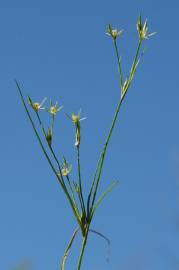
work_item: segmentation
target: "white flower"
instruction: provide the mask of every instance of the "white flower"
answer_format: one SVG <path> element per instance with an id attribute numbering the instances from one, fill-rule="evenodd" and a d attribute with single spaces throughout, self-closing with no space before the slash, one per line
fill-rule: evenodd
<path id="1" fill-rule="evenodd" d="M 114 39 L 112 40 L 116 40 L 116 38 L 120 35 L 122 35 L 120 34 L 124 31 L 122 30 L 118 31 L 117 29 L 112 29 L 111 25 L 109 23 L 106 34 L 109 36 L 110 36 Z"/>
<path id="2" fill-rule="evenodd" d="M 56 101 L 55 105 L 52 105 L 52 103 L 50 104 L 50 108 L 46 110 L 53 116 L 55 116 L 57 112 L 61 110 L 63 107 L 63 106 L 58 107 L 57 104 L 58 104 Z"/>
<path id="3" fill-rule="evenodd" d="M 32 102 L 32 101 L 30 97 L 28 97 L 28 101 L 30 106 L 37 112 L 41 109 L 45 109 L 46 108 L 42 107 L 44 103 L 46 100 L 46 98 L 43 99 L 41 103 L 37 102 Z"/>
<path id="4" fill-rule="evenodd" d="M 138 18 L 136 26 L 137 26 L 138 36 L 139 34 L 139 38 L 142 42 L 143 39 L 147 39 L 153 35 L 157 33 L 155 32 L 149 34 L 147 33 L 148 31 L 147 18 L 144 23 L 144 24 L 142 23 L 141 14 Z"/>
<path id="5" fill-rule="evenodd" d="M 78 113 L 79 114 L 76 114 L 72 113 L 70 117 L 69 115 L 69 117 L 74 124 L 78 124 L 81 120 L 82 121 L 86 119 L 86 117 L 80 118 L 81 112 L 81 108 Z"/>
<path id="6" fill-rule="evenodd" d="M 67 175 L 71 172 L 72 168 L 72 165 L 69 164 L 63 156 L 63 164 L 61 170 L 62 175 L 65 176 L 69 176 Z"/>

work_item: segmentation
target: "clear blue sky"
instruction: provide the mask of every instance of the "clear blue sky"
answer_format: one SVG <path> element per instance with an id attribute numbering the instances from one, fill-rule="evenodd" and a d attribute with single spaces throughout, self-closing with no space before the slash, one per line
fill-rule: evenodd
<path id="1" fill-rule="evenodd" d="M 31 262 L 33 270 L 59 270 L 59 261 L 76 224 L 72 219 L 72 213 L 59 186 L 42 154 L 23 109 L 13 79 L 17 78 L 23 87 L 25 94 L 29 94 L 34 100 L 40 100 L 45 96 L 64 105 L 64 109 L 57 117 L 55 141 L 59 156 L 63 152 L 74 165 L 74 139 L 73 128 L 64 113 L 77 112 L 81 107 L 87 120 L 82 123 L 82 149 L 83 161 L 82 175 L 86 190 L 89 185 L 103 141 L 106 136 L 117 103 L 119 92 L 116 61 L 111 40 L 105 35 L 106 27 L 109 22 L 114 26 L 125 30 L 119 42 L 123 68 L 127 73 L 137 44 L 136 20 L 139 13 L 148 18 L 149 32 L 158 31 L 157 35 L 145 42 L 147 49 L 132 86 L 120 113 L 120 120 L 115 129 L 107 155 L 101 183 L 101 191 L 114 179 L 120 180 L 120 185 L 110 195 L 99 209 L 92 227 L 108 236 L 111 240 L 110 263 L 106 262 L 107 250 L 106 243 L 95 235 L 90 235 L 82 270 L 174 270 L 179 268 L 179 139 L 178 117 L 179 113 L 178 38 L 178 15 L 179 5 L 177 0 L 165 1 L 119 1 L 115 0 L 107 1 L 70 1 L 18 0 L 14 1 L 0 0 L 0 93 L 1 97 L 0 116 L 1 121 L 0 144 L 1 175 L 0 184 L 0 270 L 12 269 L 21 262 Z M 73 270 L 78 255 L 80 242 L 79 237 L 65 269 Z M 73 164 L 73 174 L 76 169 Z"/>

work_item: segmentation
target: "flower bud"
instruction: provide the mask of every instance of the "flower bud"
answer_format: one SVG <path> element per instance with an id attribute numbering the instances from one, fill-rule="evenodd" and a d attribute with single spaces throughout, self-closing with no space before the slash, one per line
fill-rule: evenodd
<path id="1" fill-rule="evenodd" d="M 71 120 L 75 126 L 75 146 L 79 147 L 80 143 L 81 134 L 80 133 L 80 121 L 87 119 L 85 118 L 80 118 L 81 111 L 81 109 L 77 115 L 75 114 L 71 114 L 71 116 L 66 115 L 71 119 Z"/>
<path id="2" fill-rule="evenodd" d="M 52 128 L 48 128 L 46 136 L 46 139 L 49 146 L 51 146 L 52 142 Z"/>
<path id="3" fill-rule="evenodd" d="M 63 176 L 68 176 L 68 175 L 71 171 L 72 167 L 66 160 L 63 156 L 63 163 L 61 171 Z"/>
<path id="4" fill-rule="evenodd" d="M 79 187 L 76 182 L 73 182 L 73 183 L 76 193 L 79 193 L 80 189 L 79 191 Z"/>
<path id="5" fill-rule="evenodd" d="M 75 139 L 75 146 L 79 146 L 80 144 L 80 123 L 79 123 L 75 125 L 76 130 Z"/>

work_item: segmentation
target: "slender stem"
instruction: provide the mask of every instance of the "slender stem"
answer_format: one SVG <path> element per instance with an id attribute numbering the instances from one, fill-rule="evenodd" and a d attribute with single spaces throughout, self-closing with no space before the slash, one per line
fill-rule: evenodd
<path id="1" fill-rule="evenodd" d="M 138 57 L 141 45 L 142 45 L 142 40 L 139 40 L 136 51 L 132 65 L 129 77 L 129 78 L 128 82 L 129 80 L 128 87 L 129 87 L 135 72 L 137 60 L 138 60 Z"/>
<path id="2" fill-rule="evenodd" d="M 98 172 L 100 169 L 102 165 L 103 167 L 103 159 L 104 159 L 103 155 L 104 149 L 103 149 L 99 159 L 97 165 L 95 173 L 91 187 L 90 192 L 88 196 L 87 203 L 87 217 L 89 216 L 90 208 L 90 202 L 92 194 L 92 193 L 95 183 Z M 117 59 L 118 66 L 119 78 L 120 87 L 122 88 L 123 84 L 122 74 L 121 61 L 119 55 L 118 49 L 117 46 L 116 39 L 112 40 L 114 41 L 114 45 Z M 105 146 L 104 147 L 105 149 Z"/>
<path id="3" fill-rule="evenodd" d="M 110 140 L 112 133 L 113 130 L 117 119 L 120 108 L 124 99 L 125 98 L 122 98 L 119 103 L 116 110 L 112 123 L 111 127 L 108 134 L 107 138 L 102 151 L 100 159 L 101 160 L 100 163 L 98 177 L 96 183 L 95 189 L 92 202 L 90 210 L 90 214 L 92 214 L 92 212 L 95 200 L 98 187 L 99 183 L 102 170 L 105 156 L 108 144 Z"/>
<path id="4" fill-rule="evenodd" d="M 58 158 L 57 158 L 52 146 L 48 144 L 48 146 L 58 166 L 58 167 L 60 174 L 60 176 L 63 180 L 63 174 L 62 176 L 61 168 Z M 80 215 L 76 201 L 74 195 L 73 190 L 71 186 L 70 179 L 69 181 L 69 176 L 67 176 L 67 181 L 72 194 L 72 198 L 74 203 L 74 205 L 79 216 L 80 216 Z M 40 125 L 45 138 L 46 140 L 46 134 L 45 129 L 39 114 L 40 113 L 36 112 L 37 117 Z M 52 114 L 52 131 L 53 133 L 54 123 L 54 117 Z M 63 181 L 64 183 L 64 180 Z"/>
<path id="5" fill-rule="evenodd" d="M 57 158 L 52 146 L 50 145 L 49 144 L 49 148 L 57 164 L 62 178 L 63 178 L 61 171 L 61 168 L 58 158 Z"/>
<path id="6" fill-rule="evenodd" d="M 140 48 L 142 43 L 142 40 L 139 40 L 136 52 L 134 59 L 134 66 L 135 68 L 135 64 L 136 64 L 139 53 Z"/>
<path id="7" fill-rule="evenodd" d="M 79 214 L 79 212 L 78 207 L 75 197 L 74 191 L 71 184 L 69 176 L 67 174 L 66 178 L 71 192 L 73 201 L 76 208 Z"/>
<path id="8" fill-rule="evenodd" d="M 108 144 L 112 134 L 113 129 L 115 125 L 119 111 L 127 91 L 126 90 L 124 94 L 121 98 L 116 110 L 115 115 L 113 119 L 112 124 L 102 151 L 97 166 L 94 179 L 92 185 L 92 189 L 91 187 L 90 194 L 88 200 L 88 204 L 90 203 L 90 199 L 93 187 L 96 181 L 96 186 L 95 186 L 93 198 L 90 210 L 90 216 L 92 213 L 94 204 L 98 187 L 102 170 L 105 156 Z M 139 40 L 134 58 L 129 76 L 127 89 L 128 89 L 130 85 L 134 75 L 137 61 L 140 49 L 142 42 L 143 41 Z M 114 40 L 114 44 L 117 58 L 118 62 L 118 66 L 120 77 L 120 85 L 122 88 L 122 72 L 120 62 L 116 40 Z M 97 176 L 97 180 L 96 179 Z"/>
<path id="9" fill-rule="evenodd" d="M 64 183 L 64 181 L 63 176 L 61 170 L 61 168 L 58 158 L 57 158 L 55 153 L 51 145 L 48 144 L 48 146 L 58 166 L 58 167 L 60 174 L 61 180 L 62 178 Z M 79 216 L 80 215 L 79 212 L 74 196 L 73 190 L 70 183 L 69 176 L 66 177 L 71 191 L 72 193 L 72 197 L 75 207 L 78 212 Z M 46 139 L 46 134 L 44 126 L 41 120 L 40 116 L 38 112 L 36 112 L 37 117 L 40 125 L 42 129 L 45 139 Z M 54 123 L 54 117 L 52 114 L 52 131 L 53 133 Z"/>
<path id="10" fill-rule="evenodd" d="M 80 270 L 81 268 L 82 260 L 83 258 L 86 245 L 87 243 L 88 233 L 88 231 L 84 237 L 83 236 L 81 250 L 78 263 L 77 270 Z"/>
<path id="11" fill-rule="evenodd" d="M 46 134 L 45 129 L 42 122 L 40 118 L 40 116 L 38 112 L 39 111 L 36 111 L 36 115 L 38 120 L 43 132 L 45 138 L 46 138 Z"/>
<path id="12" fill-rule="evenodd" d="M 78 263 L 78 265 L 77 270 L 80 270 L 81 268 L 81 266 L 85 250 L 87 242 L 88 237 L 88 233 L 91 232 L 96 234 L 101 237 L 107 241 L 108 247 L 110 246 L 110 240 L 105 236 L 101 233 L 95 230 L 91 229 L 89 229 L 90 225 L 91 224 L 88 224 L 86 230 L 86 232 L 82 239 L 82 244 L 79 258 Z"/>
<path id="13" fill-rule="evenodd" d="M 65 269 L 65 263 L 70 250 L 74 240 L 79 230 L 79 228 L 77 228 L 74 232 L 71 239 L 70 240 L 66 249 L 63 256 L 60 269 L 63 270 Z"/>
<path id="14" fill-rule="evenodd" d="M 120 87 L 122 87 L 123 83 L 122 74 L 121 61 L 119 55 L 117 46 L 116 39 L 114 39 L 114 45 L 117 58 L 118 65 L 118 69 L 120 80 Z"/>
<path id="15" fill-rule="evenodd" d="M 54 128 L 54 123 L 55 117 L 56 116 L 52 115 L 52 133 Z"/>
<path id="16" fill-rule="evenodd" d="M 95 183 L 96 178 L 97 176 L 98 170 L 100 166 L 101 160 L 101 154 L 100 157 L 98 161 L 97 165 L 93 179 L 93 180 L 90 190 L 87 201 L 87 219 L 89 217 L 90 211 L 90 202 L 92 193 Z"/>
<path id="17" fill-rule="evenodd" d="M 26 112 L 31 124 L 38 141 L 39 141 L 40 146 L 51 168 L 57 178 L 57 179 L 61 186 L 69 202 L 73 212 L 80 227 L 81 229 L 81 223 L 80 218 L 77 213 L 75 208 L 74 207 L 72 200 L 69 194 L 64 182 L 61 177 L 60 178 L 56 171 L 45 149 L 42 142 L 40 137 L 37 131 L 34 123 L 27 108 L 25 101 L 23 96 L 19 85 L 17 81 L 15 80 L 16 85 L 21 98 L 21 100 L 25 109 Z"/>
<path id="18" fill-rule="evenodd" d="M 58 158 L 57 158 L 55 153 L 51 145 L 48 144 L 50 150 L 57 164 L 60 171 L 61 171 L 60 162 L 59 164 Z M 38 112 L 36 112 L 37 117 L 40 125 L 42 129 L 45 139 L 46 139 L 46 134 L 45 129 L 41 120 L 40 116 Z M 52 130 L 53 132 L 54 122 L 54 118 L 52 115 Z M 61 177 L 63 178 L 63 176 L 61 173 Z"/>
<path id="19" fill-rule="evenodd" d="M 83 196 L 82 187 L 81 178 L 81 174 L 80 159 L 80 148 L 78 144 L 77 146 L 77 158 L 78 168 L 78 172 L 79 188 L 79 194 L 81 199 L 80 199 L 82 210 L 84 216 L 86 217 L 86 213 L 84 201 Z"/>

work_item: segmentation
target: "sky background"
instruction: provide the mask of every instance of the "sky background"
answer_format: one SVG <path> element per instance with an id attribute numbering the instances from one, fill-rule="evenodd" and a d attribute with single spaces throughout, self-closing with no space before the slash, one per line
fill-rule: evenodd
<path id="1" fill-rule="evenodd" d="M 31 270 L 59 270 L 59 261 L 76 225 L 72 217 L 72 213 L 62 192 L 43 155 L 30 126 L 16 90 L 14 78 L 18 79 L 25 95 L 30 95 L 33 100 L 41 101 L 44 96 L 65 106 L 57 116 L 54 142 L 58 156 L 64 154 L 73 166 L 72 175 L 75 179 L 74 128 L 64 113 L 77 112 L 82 107 L 82 115 L 88 117 L 82 124 L 82 175 L 85 192 L 88 189 L 98 157 L 111 122 L 119 96 L 117 66 L 112 41 L 105 35 L 107 23 L 124 31 L 118 42 L 124 73 L 128 73 L 137 43 L 136 21 L 139 13 L 148 18 L 149 32 L 157 31 L 157 35 L 146 41 L 144 45 L 147 49 L 132 85 L 123 104 L 118 122 L 115 128 L 107 154 L 99 191 L 103 192 L 112 180 L 119 180 L 119 185 L 105 200 L 97 212 L 92 228 L 101 232 L 111 239 L 110 254 L 103 239 L 90 234 L 82 268 L 84 270 L 179 270 L 179 139 L 178 115 L 179 111 L 178 40 L 178 15 L 179 5 L 177 0 L 163 1 L 122 1 L 118 0 L 104 1 L 91 0 L 65 1 L 60 0 L 0 1 L 0 121 L 1 125 L 0 140 L 0 166 L 1 170 L 0 187 L 0 270 L 13 270 L 18 264 L 29 264 Z M 75 242 L 65 270 L 75 270 L 80 246 L 80 236 Z M 49 116 L 42 112 L 47 122 Z M 109 254 L 111 260 L 105 261 Z"/>

